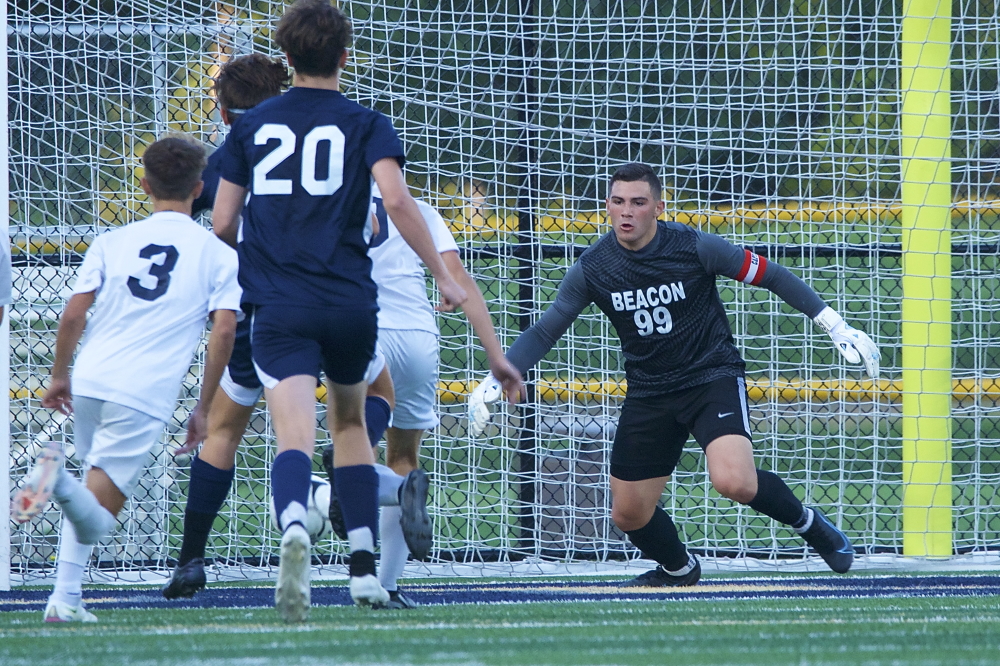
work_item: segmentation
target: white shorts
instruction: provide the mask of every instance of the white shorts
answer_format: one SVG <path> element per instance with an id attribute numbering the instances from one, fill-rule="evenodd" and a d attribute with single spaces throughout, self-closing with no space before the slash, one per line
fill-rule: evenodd
<path id="1" fill-rule="evenodd" d="M 166 423 L 149 415 L 119 404 L 82 396 L 73 396 L 74 418 L 74 444 L 77 458 L 84 462 L 86 468 L 97 467 L 104 471 L 119 490 L 127 497 L 131 495 L 143 471 L 150 461 L 152 448 L 157 443 Z"/>
<path id="2" fill-rule="evenodd" d="M 387 364 L 386 358 L 380 346 L 379 342 L 376 342 L 375 354 L 366 371 L 364 380 L 369 386 L 374 383 Z"/>
<path id="3" fill-rule="evenodd" d="M 418 330 L 379 329 L 379 344 L 387 362 L 394 386 L 395 402 L 392 419 L 393 427 L 401 429 L 432 429 L 439 423 L 435 408 L 438 374 L 439 352 L 437 335 L 426 331 Z"/>
<path id="4" fill-rule="evenodd" d="M 228 366 L 221 377 L 219 387 L 235 404 L 247 407 L 252 407 L 256 405 L 263 393 L 263 386 L 253 388 L 244 386 L 232 379 Z"/>

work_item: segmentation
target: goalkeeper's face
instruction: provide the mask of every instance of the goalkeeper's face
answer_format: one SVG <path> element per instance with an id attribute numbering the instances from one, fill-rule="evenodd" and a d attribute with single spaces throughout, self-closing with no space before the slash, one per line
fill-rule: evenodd
<path id="1" fill-rule="evenodd" d="M 610 194 L 606 201 L 607 210 L 617 239 L 622 246 L 633 251 L 641 249 L 651 241 L 655 235 L 657 218 L 661 215 L 664 209 L 664 203 L 654 196 L 648 183 L 643 180 L 629 182 L 625 181 L 617 181 L 613 183 Z"/>

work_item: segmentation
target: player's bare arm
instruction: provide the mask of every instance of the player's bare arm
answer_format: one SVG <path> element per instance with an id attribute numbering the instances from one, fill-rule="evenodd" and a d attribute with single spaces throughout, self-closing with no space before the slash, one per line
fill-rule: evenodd
<path id="1" fill-rule="evenodd" d="M 199 401 L 189 418 L 186 440 L 182 448 L 184 452 L 192 450 L 206 438 L 208 432 L 207 417 L 211 409 L 211 405 L 219 387 L 220 381 L 231 355 L 236 335 L 237 312 L 230 310 L 215 310 L 209 315 L 213 324 L 206 349 L 205 365 Z"/>
<path id="2" fill-rule="evenodd" d="M 449 251 L 441 254 L 449 272 L 455 280 L 465 291 L 468 297 L 462 308 L 487 354 L 492 376 L 500 383 L 509 400 L 514 403 L 526 397 L 525 390 L 520 371 L 507 360 L 496 334 L 492 318 L 478 285 L 465 268 L 457 252 Z"/>
<path id="3" fill-rule="evenodd" d="M 444 311 L 451 311 L 465 303 L 468 297 L 466 291 L 454 280 L 437 251 L 426 224 L 415 201 L 408 191 L 402 171 L 397 160 L 393 158 L 384 158 L 375 163 L 372 168 L 372 173 L 382 194 L 383 203 L 387 213 L 406 242 L 416 253 L 428 268 L 436 280 L 442 299 L 439 310 Z"/>
<path id="4" fill-rule="evenodd" d="M 219 183 L 212 215 L 212 222 L 213 230 L 218 237 L 232 247 L 236 248 L 237 236 L 241 215 L 248 192 L 247 188 L 239 186 L 222 178 Z"/>
<path id="5" fill-rule="evenodd" d="M 78 344 L 86 327 L 88 310 L 93 304 L 96 297 L 96 291 L 73 295 L 69 300 L 61 316 L 57 335 L 55 355 L 49 387 L 42 399 L 42 407 L 56 409 L 65 414 L 72 414 L 72 394 L 69 368 Z"/>

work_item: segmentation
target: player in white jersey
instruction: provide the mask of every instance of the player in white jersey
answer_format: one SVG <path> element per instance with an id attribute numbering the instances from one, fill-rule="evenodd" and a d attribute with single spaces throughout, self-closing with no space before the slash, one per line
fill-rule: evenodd
<path id="1" fill-rule="evenodd" d="M 379 347 L 385 357 L 394 389 L 395 404 L 392 413 L 392 425 L 386 429 L 386 464 L 397 475 L 394 479 L 380 473 L 379 498 L 391 497 L 401 486 L 403 496 L 410 489 L 403 481 L 418 468 L 419 446 L 425 431 L 438 425 L 435 407 L 438 369 L 438 329 L 427 293 L 425 270 L 419 257 L 404 241 L 383 206 L 381 193 L 376 184 L 371 191 L 379 229 L 370 242 L 369 256 L 373 263 L 372 277 L 378 288 L 378 313 Z M 505 358 L 485 301 L 476 283 L 464 268 L 453 236 L 439 213 L 427 203 L 417 200 L 419 210 L 426 223 L 435 246 L 450 274 L 469 296 L 463 309 L 486 352 L 491 369 L 501 373 L 509 393 L 519 396 L 523 388 L 519 373 Z M 390 594 L 389 608 L 410 608 L 417 605 L 399 591 L 397 582 L 410 553 L 402 530 L 408 508 L 420 504 L 407 502 L 392 504 L 383 499 L 379 525 L 381 543 L 379 581 Z M 370 438 L 374 447 L 381 438 L 381 432 L 374 432 L 369 421 Z M 331 456 L 328 450 L 324 455 L 324 464 L 329 466 Z M 340 522 L 334 514 L 331 523 Z M 375 411 L 368 406 L 366 413 Z"/>
<path id="2" fill-rule="evenodd" d="M 62 451 L 55 446 L 45 448 L 15 499 L 12 516 L 21 523 L 38 514 L 52 495 L 63 510 L 56 585 L 45 611 L 45 622 L 97 621 L 82 605 L 81 583 L 92 546 L 114 529 L 115 518 L 130 495 L 167 420 L 172 416 L 180 388 L 208 319 L 212 321 L 198 410 L 207 414 L 232 349 L 241 296 L 237 279 L 238 263 L 235 251 L 190 218 L 192 202 L 202 189 L 200 175 L 205 165 L 205 149 L 190 138 L 174 135 L 155 142 L 144 152 L 142 188 L 152 198 L 153 216 L 95 237 L 77 274 L 72 295 L 60 319 L 52 377 L 41 405 L 75 416 L 74 450 L 86 470 L 83 484 L 63 467 Z M 204 421 L 190 420 L 187 439 L 204 440 Z M 87 332 L 70 377 L 69 367 L 85 327 Z M 95 305 L 89 321 L 86 312 Z"/>

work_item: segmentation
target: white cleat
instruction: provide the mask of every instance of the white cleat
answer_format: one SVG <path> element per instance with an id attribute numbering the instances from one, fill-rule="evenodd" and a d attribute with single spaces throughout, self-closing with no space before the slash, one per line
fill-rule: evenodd
<path id="1" fill-rule="evenodd" d="M 295 522 L 284 533 L 281 541 L 279 570 L 275 593 L 275 606 L 283 620 L 290 623 L 303 622 L 308 618 L 311 600 L 310 579 L 310 540 L 305 528 Z"/>
<path id="2" fill-rule="evenodd" d="M 57 601 L 49 600 L 44 612 L 44 622 L 75 622 L 94 623 L 98 622 L 98 618 L 93 614 L 87 611 L 83 603 L 76 607 Z"/>
<path id="3" fill-rule="evenodd" d="M 383 607 L 387 605 L 390 600 L 390 595 L 383 587 L 379 581 L 374 575 L 367 574 L 362 576 L 354 576 L 350 578 L 350 594 L 356 605 L 360 607 Z"/>
<path id="4" fill-rule="evenodd" d="M 55 442 L 48 442 L 39 453 L 34 465 L 27 475 L 23 486 L 16 492 L 11 505 L 11 515 L 13 520 L 18 523 L 26 523 L 41 513 L 47 505 L 52 494 L 59 474 L 64 464 L 65 456 L 60 445 Z"/>

